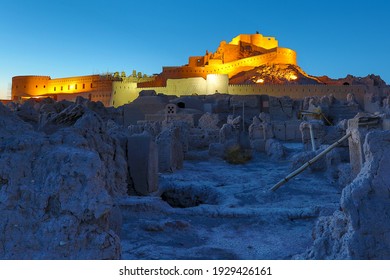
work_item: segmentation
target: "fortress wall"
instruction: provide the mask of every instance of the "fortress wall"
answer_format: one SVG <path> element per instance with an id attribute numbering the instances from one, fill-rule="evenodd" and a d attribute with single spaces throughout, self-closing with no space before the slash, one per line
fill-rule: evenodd
<path id="1" fill-rule="evenodd" d="M 232 41 L 228 44 L 238 45 L 240 41 L 245 43 L 249 43 L 265 49 L 270 49 L 278 47 L 278 41 L 273 37 L 265 37 L 261 34 L 241 34 L 232 39 Z"/>
<path id="2" fill-rule="evenodd" d="M 238 95 L 263 94 L 278 97 L 288 96 L 294 99 L 302 99 L 308 96 L 319 96 L 319 97 L 332 94 L 335 98 L 341 100 L 346 100 L 347 93 L 353 93 L 357 102 L 362 106 L 364 106 L 364 102 L 365 86 L 350 86 L 320 85 L 229 85 L 227 94 Z"/>
<path id="3" fill-rule="evenodd" d="M 331 94 L 337 99 L 342 101 L 346 99 L 348 93 L 353 93 L 359 105 L 364 106 L 364 95 L 366 90 L 365 86 L 349 85 L 351 86 L 321 85 L 228 85 L 228 79 L 227 75 L 209 75 L 206 81 L 202 78 L 176 79 L 168 79 L 166 87 L 159 87 L 137 88 L 135 83 L 128 83 L 114 82 L 113 90 L 117 92 L 112 97 L 112 104 L 116 107 L 130 102 L 137 98 L 141 90 L 154 90 L 158 93 L 162 93 L 168 95 L 174 95 L 178 96 L 198 94 L 214 94 L 216 90 L 220 93 L 226 93 L 234 95 L 256 95 L 258 94 L 278 97 L 289 96 L 294 99 L 302 99 L 308 96 L 316 96 L 320 97 Z"/>
<path id="4" fill-rule="evenodd" d="M 265 49 L 271 49 L 277 47 L 278 47 L 278 41 L 273 37 L 264 37 L 263 35 L 259 34 L 251 34 L 251 43 L 254 45 L 261 47 Z"/>
<path id="5" fill-rule="evenodd" d="M 65 78 L 51 79 L 49 82 L 48 93 L 53 94 L 71 94 L 92 91 L 94 87 L 94 83 L 99 80 L 99 75 L 89 75 L 91 76 L 69 77 Z M 97 86 L 95 83 L 95 89 Z"/>
<path id="6" fill-rule="evenodd" d="M 188 65 L 191 67 L 196 67 L 203 66 L 204 64 L 204 57 L 202 56 L 193 56 L 189 57 L 189 60 Z"/>
<path id="7" fill-rule="evenodd" d="M 58 101 L 66 100 L 68 101 L 75 102 L 77 97 L 80 96 L 86 99 L 92 100 L 90 99 L 92 99 L 89 93 L 85 93 L 71 94 L 63 94 L 59 93 L 61 94 L 49 95 L 47 95 Z"/>
<path id="8" fill-rule="evenodd" d="M 109 106 L 111 106 L 118 107 L 129 103 L 133 101 L 138 97 L 139 97 L 139 93 L 143 90 L 153 90 L 157 93 L 161 93 L 169 95 L 176 95 L 172 93 L 167 93 L 170 92 L 170 88 L 166 87 L 151 87 L 137 88 L 137 83 L 127 83 L 127 86 L 121 87 L 123 88 L 118 89 L 118 86 L 120 82 L 114 82 L 116 86 L 113 86 L 113 93 L 110 102 Z"/>
<path id="9" fill-rule="evenodd" d="M 277 55 L 276 59 L 273 60 L 272 63 L 281 64 L 290 64 L 297 65 L 297 57 L 296 52 L 290 49 L 286 48 L 278 48 L 277 51 Z"/>
<path id="10" fill-rule="evenodd" d="M 112 94 L 110 104 L 113 106 L 117 107 L 128 103 L 132 101 L 138 97 L 137 83 L 135 82 L 118 81 L 114 81 L 113 84 Z"/>
<path id="11" fill-rule="evenodd" d="M 15 100 L 19 100 L 22 97 L 27 97 L 50 96 L 58 100 L 67 100 L 74 101 L 77 96 L 82 96 L 93 101 L 100 101 L 107 106 L 110 105 L 112 89 L 112 80 L 98 75 L 90 75 L 88 76 L 83 76 L 53 79 L 48 76 L 21 76 L 13 77 L 12 82 L 12 96 Z"/>
<path id="12" fill-rule="evenodd" d="M 206 77 L 209 72 L 213 67 L 197 67 L 183 66 L 181 67 L 164 67 L 163 70 L 162 76 L 167 79 L 175 79 L 190 78 L 199 77 L 206 78 Z"/>
<path id="13" fill-rule="evenodd" d="M 179 79 L 167 79 L 167 87 L 151 87 L 137 88 L 137 83 L 115 82 L 113 84 L 113 90 L 112 99 L 110 103 L 113 106 L 117 107 L 131 102 L 137 98 L 142 90 L 153 90 L 157 93 L 162 93 L 168 95 L 174 95 L 178 96 L 183 95 L 204 94 L 207 90 L 207 84 L 206 80 L 200 77 L 195 78 Z"/>
<path id="14" fill-rule="evenodd" d="M 168 79 L 167 82 L 167 91 L 170 92 L 175 95 L 181 95 L 198 94 L 202 94 L 207 91 L 207 83 L 205 79 L 201 77 L 194 77 L 196 78 L 178 79 Z"/>
<path id="15" fill-rule="evenodd" d="M 216 58 L 210 58 L 208 61 L 208 67 L 207 65 L 208 69 L 210 67 L 218 66 L 223 64 L 222 59 Z M 212 69 L 211 67 L 210 69 Z"/>
<path id="16" fill-rule="evenodd" d="M 138 97 L 140 91 L 145 88 L 137 88 L 137 83 L 149 83 L 152 78 L 148 77 L 143 77 L 139 78 L 139 77 L 130 76 L 122 79 L 121 81 L 112 81 L 112 92 L 109 104 L 116 107 L 126 104 L 134 100 Z"/>
<path id="17" fill-rule="evenodd" d="M 239 41 L 246 42 L 250 42 L 250 35 L 248 34 L 241 34 L 237 36 L 232 39 L 232 40 L 228 43 L 233 45 L 237 45 L 241 42 Z"/>
<path id="18" fill-rule="evenodd" d="M 227 63 L 241 59 L 240 58 L 240 47 L 241 46 L 237 45 L 226 44 L 221 46 L 220 45 L 221 51 L 223 54 L 223 59 L 224 63 Z"/>
<path id="19" fill-rule="evenodd" d="M 207 85 L 206 90 L 202 93 L 210 94 L 217 93 L 217 92 L 221 93 L 225 93 L 228 92 L 228 86 L 229 80 L 228 75 L 218 74 L 210 74 L 207 76 L 206 85 Z"/>
<path id="20" fill-rule="evenodd" d="M 229 78 L 243 71 L 249 70 L 254 68 L 255 67 L 266 64 L 272 61 L 277 57 L 277 53 L 276 52 L 273 52 L 265 54 L 251 57 L 250 57 L 239 60 L 226 64 L 225 64 L 223 68 L 218 69 L 217 73 L 222 74 L 228 74 Z"/>
<path id="21" fill-rule="evenodd" d="M 100 77 L 100 79 L 92 82 L 92 91 L 89 92 L 90 100 L 93 101 L 100 101 L 106 106 L 111 106 L 111 101 L 112 89 L 113 81 L 109 79 L 106 79 L 102 77 Z M 78 92 L 77 95 L 79 94 Z"/>
<path id="22" fill-rule="evenodd" d="M 117 81 L 113 82 L 112 97 L 109 105 L 117 107 L 131 102 L 137 98 L 142 90 L 153 90 L 157 93 L 162 93 L 168 95 L 172 95 L 181 96 L 199 94 L 214 94 L 215 92 L 226 93 L 228 90 L 228 75 L 213 74 L 209 74 L 206 80 L 200 77 L 181 79 L 167 79 L 167 87 L 153 87 L 137 88 L 137 83 L 131 82 L 123 82 Z"/>
<path id="23" fill-rule="evenodd" d="M 81 96 L 92 101 L 98 101 L 102 102 L 106 106 L 110 106 L 111 102 L 112 87 L 113 81 L 110 79 L 103 76 L 97 75 L 90 75 L 86 76 L 81 76 L 52 79 L 49 81 L 47 94 L 57 96 L 57 100 L 65 100 L 74 101 L 77 96 Z"/>
<path id="24" fill-rule="evenodd" d="M 231 77 L 237 73 L 242 71 L 243 68 L 249 68 L 251 69 L 258 66 L 271 63 L 296 64 L 296 52 L 290 49 L 284 48 L 278 48 L 276 52 L 272 52 L 256 56 L 254 56 L 215 66 L 214 67 L 208 66 L 204 68 L 211 71 L 206 71 L 207 73 L 214 74 L 227 74 Z"/>

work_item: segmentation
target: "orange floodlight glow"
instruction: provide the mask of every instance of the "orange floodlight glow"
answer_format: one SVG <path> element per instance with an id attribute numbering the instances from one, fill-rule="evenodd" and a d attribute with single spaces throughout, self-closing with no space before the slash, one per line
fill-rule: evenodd
<path id="1" fill-rule="evenodd" d="M 260 82 L 260 84 L 264 83 L 264 79 L 260 78 L 256 80 L 256 83 L 259 84 Z"/>

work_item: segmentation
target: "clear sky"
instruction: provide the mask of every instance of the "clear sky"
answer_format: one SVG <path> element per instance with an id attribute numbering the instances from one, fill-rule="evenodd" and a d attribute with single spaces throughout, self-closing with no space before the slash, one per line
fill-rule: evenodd
<path id="1" fill-rule="evenodd" d="M 310 75 L 327 75 L 333 78 L 344 77 L 348 74 L 363 76 L 370 74 L 380 75 L 389 85 L 390 81 L 390 22 L 389 17 L 390 5 L 388 0 L 374 1 L 340 1 L 304 1 L 218 0 L 198 1 L 167 0 L 163 1 L 123 0 L 110 1 L 106 0 L 53 0 L 49 1 L 37 0 L 0 0 L 0 99 L 10 94 L 12 76 L 23 75 L 48 75 L 53 78 L 121 71 L 131 74 L 133 69 L 147 74 L 160 73 L 163 66 L 177 66 L 186 64 L 189 56 L 204 55 L 206 50 L 214 52 L 222 40 L 229 41 L 240 33 L 254 33 L 258 31 L 265 36 L 273 36 L 277 38 L 280 46 L 294 49 L 298 55 L 298 64 Z"/>

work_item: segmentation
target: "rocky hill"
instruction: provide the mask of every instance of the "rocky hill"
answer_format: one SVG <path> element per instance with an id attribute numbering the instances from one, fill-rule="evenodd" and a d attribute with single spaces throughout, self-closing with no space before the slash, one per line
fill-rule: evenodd
<path id="1" fill-rule="evenodd" d="M 320 76 L 316 78 L 322 83 L 326 84 L 345 85 L 364 85 L 368 86 L 385 87 L 387 86 L 386 82 L 378 75 L 371 74 L 364 77 L 357 77 L 352 75 L 348 75 L 344 78 L 333 79 L 328 77 L 329 76 Z"/>
<path id="2" fill-rule="evenodd" d="M 304 85 L 317 84 L 340 85 L 358 85 L 373 86 L 381 88 L 385 88 L 388 87 L 385 81 L 380 76 L 372 74 L 368 75 L 365 77 L 358 77 L 351 75 L 347 75 L 346 77 L 342 78 L 333 79 L 327 76 L 313 76 L 308 74 L 297 65 L 285 64 L 268 64 L 260 66 L 248 71 L 241 72 L 230 78 L 230 84 L 236 85 L 241 84 L 262 84 L 266 85 L 281 84 L 295 84 Z"/>
<path id="3" fill-rule="evenodd" d="M 271 64 L 267 65 L 263 65 L 255 68 L 251 70 L 242 72 L 234 76 L 230 80 L 230 84 L 316 84 L 323 83 L 316 78 L 317 77 L 310 76 L 303 71 L 300 67 L 296 65 L 286 64 Z"/>

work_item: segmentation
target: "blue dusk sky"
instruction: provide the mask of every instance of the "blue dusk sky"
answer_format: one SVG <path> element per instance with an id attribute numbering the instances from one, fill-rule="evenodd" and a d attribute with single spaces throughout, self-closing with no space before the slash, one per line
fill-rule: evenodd
<path id="1" fill-rule="evenodd" d="M 40 0 L 5 0 L 0 2 L 0 98 L 10 97 L 11 77 L 19 75 L 47 75 L 53 78 L 123 71 L 130 75 L 133 69 L 147 74 L 160 73 L 163 66 L 178 66 L 186 64 L 189 56 L 204 55 L 206 50 L 214 52 L 222 40 L 229 41 L 240 33 L 249 34 L 258 31 L 265 36 L 277 37 L 280 46 L 290 48 L 297 52 L 298 64 L 310 75 L 327 75 L 333 78 L 344 77 L 348 74 L 363 76 L 370 74 L 380 75 L 386 82 L 390 84 L 390 55 L 389 18 L 390 6 L 389 1 L 339 1 L 330 0 L 324 1 L 229 1 L 198 0 L 194 1 L 173 0 L 155 1 L 61 0 L 44 1 Z"/>

